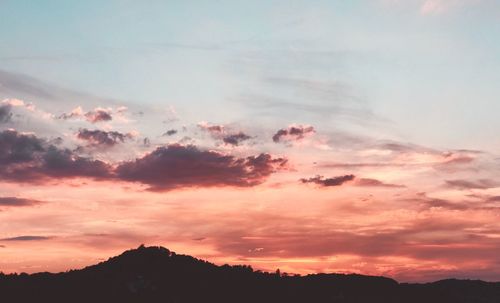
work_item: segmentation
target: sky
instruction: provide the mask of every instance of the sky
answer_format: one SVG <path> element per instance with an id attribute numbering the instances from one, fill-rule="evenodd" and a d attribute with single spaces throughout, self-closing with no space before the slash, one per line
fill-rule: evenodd
<path id="1" fill-rule="evenodd" d="M 159 245 L 219 264 L 249 264 L 255 269 L 303 274 L 322 272 L 356 273 L 387 276 L 401 281 L 422 282 L 454 277 L 500 281 L 500 136 L 500 85 L 500 3 L 495 0 L 239 1 L 0 1 L 0 272 L 62 271 L 94 264 L 140 244 Z"/>

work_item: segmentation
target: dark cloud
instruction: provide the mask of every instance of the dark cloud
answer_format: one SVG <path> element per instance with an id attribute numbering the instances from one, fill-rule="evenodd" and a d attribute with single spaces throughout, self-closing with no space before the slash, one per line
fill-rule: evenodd
<path id="1" fill-rule="evenodd" d="M 228 135 L 224 137 L 223 138 L 223 142 L 227 144 L 236 146 L 240 144 L 240 143 L 249 139 L 251 139 L 251 136 L 244 134 L 246 133 L 240 132 L 236 134 L 234 134 Z"/>
<path id="2" fill-rule="evenodd" d="M 52 239 L 52 237 L 42 236 L 31 236 L 27 235 L 29 236 L 21 236 L 6 238 L 0 239 L 0 241 L 34 241 L 47 240 Z"/>
<path id="3" fill-rule="evenodd" d="M 175 135 L 178 131 L 174 129 L 171 129 L 167 131 L 161 136 L 170 136 Z"/>
<path id="4" fill-rule="evenodd" d="M 10 121 L 12 116 L 11 107 L 10 105 L 6 104 L 2 105 L 0 105 L 0 123 L 5 123 Z"/>
<path id="5" fill-rule="evenodd" d="M 494 188 L 499 186 L 498 182 L 488 179 L 481 179 L 476 181 L 462 180 L 458 179 L 456 180 L 446 180 L 446 184 L 448 187 L 460 189 L 485 189 Z"/>
<path id="6" fill-rule="evenodd" d="M 30 206 L 40 204 L 45 202 L 43 202 L 38 200 L 14 197 L 0 197 L 0 207 L 15 207 Z"/>
<path id="7" fill-rule="evenodd" d="M 337 186 L 339 186 L 347 182 L 351 181 L 355 179 L 355 175 L 349 175 L 339 176 L 331 178 L 325 178 L 319 175 L 314 177 L 308 178 L 303 178 L 299 180 L 303 183 L 312 183 L 317 184 L 324 187 Z"/>
<path id="8" fill-rule="evenodd" d="M 183 187 L 239 186 L 244 187 L 257 185 L 265 181 L 267 177 L 277 170 L 284 168 L 288 160 L 281 158 L 273 158 L 268 154 L 263 154 L 242 158 L 237 158 L 214 151 L 203 151 L 193 146 L 171 145 L 165 147 L 161 147 L 143 157 L 130 162 L 123 163 L 116 168 L 117 179 L 142 183 L 148 185 L 151 190 L 162 191 Z"/>
<path id="9" fill-rule="evenodd" d="M 274 158 L 268 154 L 239 158 L 214 151 L 203 151 L 194 146 L 171 145 L 159 148 L 141 158 L 131 161 L 122 162 L 114 168 L 111 164 L 77 155 L 74 151 L 57 147 L 44 140 L 28 134 L 19 133 L 13 130 L 0 132 L 0 180 L 24 183 L 39 183 L 70 178 L 83 177 L 99 180 L 116 180 L 138 182 L 149 186 L 151 190 L 164 191 L 176 188 L 190 187 L 233 186 L 245 187 L 257 185 L 265 181 L 267 177 L 278 170 L 286 168 L 287 160 L 283 158 Z"/>
<path id="10" fill-rule="evenodd" d="M 356 186 L 367 187 L 378 187 L 397 188 L 402 188 L 406 187 L 404 185 L 392 184 L 385 183 L 381 181 L 376 179 L 366 178 L 360 178 L 356 180 L 355 184 Z"/>
<path id="11" fill-rule="evenodd" d="M 289 126 L 288 128 L 279 130 L 274 134 L 272 138 L 274 142 L 278 143 L 284 140 L 289 141 L 293 141 L 302 139 L 306 136 L 304 135 L 315 133 L 314 127 L 310 126 L 306 126 L 299 125 L 295 126 Z"/>
<path id="12" fill-rule="evenodd" d="M 101 179 L 109 177 L 110 173 L 110 166 L 107 164 L 99 160 L 95 160 L 78 156 L 74 154 L 69 149 L 59 149 L 51 145 L 46 151 L 43 157 L 42 165 L 39 170 L 41 174 L 54 178 L 88 177 Z"/>
<path id="13" fill-rule="evenodd" d="M 0 179 L 11 181 L 38 183 L 46 181 L 47 179 L 81 177 L 102 178 L 109 177 L 110 173 L 110 166 L 101 161 L 82 157 L 67 149 L 61 149 L 33 135 L 20 133 L 14 130 L 6 130 L 0 133 Z"/>
<path id="14" fill-rule="evenodd" d="M 104 121 L 108 121 L 112 120 L 112 118 L 111 113 L 105 110 L 101 109 L 95 109 L 97 110 L 87 112 L 85 115 L 86 118 L 88 122 L 95 123 Z"/>
<path id="15" fill-rule="evenodd" d="M 127 139 L 133 137 L 129 134 L 125 134 L 115 131 L 90 130 L 86 129 L 80 129 L 77 134 L 77 136 L 79 139 L 87 141 L 89 146 L 100 147 L 112 147 L 121 142 L 122 143 Z"/>
<path id="16" fill-rule="evenodd" d="M 210 125 L 204 122 L 198 124 L 198 127 L 207 132 L 215 139 L 222 140 L 224 144 L 230 145 L 237 146 L 244 141 L 251 139 L 252 137 L 240 131 L 236 133 L 229 131 L 225 126 L 221 125 Z"/>
<path id="17" fill-rule="evenodd" d="M 0 133 L 0 171 L 11 165 L 27 163 L 35 160 L 35 155 L 44 151 L 44 141 L 31 134 L 22 134 L 12 130 L 5 130 Z"/>
<path id="18" fill-rule="evenodd" d="M 81 117 L 82 115 L 82 114 L 78 109 L 80 108 L 78 108 L 69 113 L 64 113 L 58 116 L 57 118 L 59 119 L 66 120 Z"/>

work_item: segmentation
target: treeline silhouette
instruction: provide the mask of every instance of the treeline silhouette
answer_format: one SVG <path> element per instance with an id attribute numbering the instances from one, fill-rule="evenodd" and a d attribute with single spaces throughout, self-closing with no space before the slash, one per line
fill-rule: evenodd
<path id="1" fill-rule="evenodd" d="M 500 283 L 466 280 L 445 280 L 424 284 L 414 284 L 398 283 L 390 278 L 358 275 L 328 274 L 318 274 L 303 276 L 255 271 L 249 266 L 219 266 L 185 255 L 176 254 L 163 247 L 141 247 L 127 251 L 104 262 L 78 270 L 73 270 L 62 273 L 10 274 L 0 274 L 0 302 L 132 302 L 163 302 L 167 303 L 200 302 L 229 303 L 292 302 L 339 302 L 428 303 L 432 302 L 447 303 L 500 303 Z"/>

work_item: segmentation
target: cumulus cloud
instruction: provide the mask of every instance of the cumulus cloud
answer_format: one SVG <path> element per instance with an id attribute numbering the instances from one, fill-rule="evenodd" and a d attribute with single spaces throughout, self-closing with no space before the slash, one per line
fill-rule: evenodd
<path id="1" fill-rule="evenodd" d="M 15 207 L 30 206 L 40 204 L 44 202 L 38 200 L 32 199 L 14 197 L 10 197 L 6 196 L 8 197 L 0 197 L 0 207 Z"/>
<path id="2" fill-rule="evenodd" d="M 49 120 L 54 118 L 53 114 L 49 113 L 37 108 L 33 103 L 28 102 L 28 103 L 22 100 L 14 98 L 8 98 L 1 101 L 0 106 L 0 123 L 5 122 L 16 122 L 18 125 L 24 122 L 28 122 L 32 128 L 34 123 L 38 124 L 39 123 L 45 120 Z M 14 121 L 14 117 L 17 119 Z"/>
<path id="3" fill-rule="evenodd" d="M 274 172 L 286 167 L 287 160 L 283 158 L 274 158 L 268 154 L 261 154 L 257 156 L 251 156 L 244 158 L 239 158 L 229 155 L 225 155 L 215 151 L 203 151 L 194 146 L 170 145 L 166 147 L 160 147 L 143 157 L 130 162 L 123 163 L 117 167 L 116 172 L 117 178 L 127 181 L 137 182 L 148 185 L 150 190 L 157 191 L 163 191 L 183 187 L 199 187 L 232 186 L 243 187 L 254 186 L 264 182 L 266 178 Z"/>
<path id="4" fill-rule="evenodd" d="M 5 130 L 0 133 L 0 161 L 1 167 L 6 167 L 15 164 L 20 164 L 29 162 L 34 160 L 36 154 L 44 151 L 44 142 L 33 135 L 19 133 L 14 130 Z"/>
<path id="5" fill-rule="evenodd" d="M 312 183 L 325 187 L 336 186 L 340 186 L 347 182 L 351 181 L 355 179 L 355 175 L 346 175 L 329 178 L 324 178 L 323 176 L 317 175 L 317 176 L 309 178 L 303 178 L 299 180 L 303 183 Z"/>
<path id="6" fill-rule="evenodd" d="M 259 155 L 240 158 L 215 151 L 201 150 L 192 145 L 186 146 L 176 144 L 158 148 L 142 157 L 131 161 L 125 161 L 115 165 L 91 158 L 81 157 L 71 150 L 54 146 L 47 141 L 30 134 L 20 133 L 14 130 L 0 131 L 0 180 L 22 183 L 41 183 L 49 181 L 80 177 L 91 178 L 97 180 L 116 180 L 146 184 L 150 190 L 161 191 L 185 187 L 203 187 L 226 186 L 246 187 L 253 186 L 263 183 L 272 173 L 287 168 L 287 159 L 274 157 L 265 153 Z M 107 133 L 102 142 L 107 142 Z M 115 144 L 110 142 L 102 144 Z"/>
<path id="7" fill-rule="evenodd" d="M 90 130 L 86 129 L 80 129 L 77 134 L 78 139 L 86 141 L 90 147 L 112 147 L 117 144 L 125 142 L 126 139 L 132 138 L 132 134 L 125 134 L 115 131 Z"/>
<path id="8" fill-rule="evenodd" d="M 24 107 L 29 110 L 34 110 L 35 108 L 35 106 L 31 103 L 26 103 L 22 100 L 14 98 L 7 98 L 9 99 L 4 99 L 2 102 L 2 104 L 7 105 L 9 105 L 13 107 Z"/>
<path id="9" fill-rule="evenodd" d="M 315 130 L 313 126 L 296 125 L 292 125 L 288 127 L 287 128 L 278 130 L 272 137 L 273 141 L 277 143 L 285 141 L 295 141 L 300 140 L 304 138 L 308 135 L 314 134 Z"/>
<path id="10" fill-rule="evenodd" d="M 237 146 L 242 142 L 248 140 L 252 137 L 242 132 L 238 132 L 240 133 L 232 134 L 228 135 L 223 137 L 223 142 L 230 145 Z"/>
<path id="11" fill-rule="evenodd" d="M 89 122 L 94 123 L 105 121 L 109 121 L 113 119 L 111 115 L 110 110 L 100 108 L 96 108 L 95 110 L 85 113 L 85 117 Z"/>
<path id="12" fill-rule="evenodd" d="M 69 120 L 67 119 L 83 118 L 91 123 L 95 123 L 107 121 L 112 121 L 112 108 L 104 108 L 98 107 L 85 113 L 81 106 L 74 108 L 70 113 L 65 113 L 59 116 L 58 119 Z M 124 112 L 120 109 L 120 113 Z"/>
<path id="13" fill-rule="evenodd" d="M 26 105 L 23 100 L 15 99 L 4 99 L 0 104 L 0 123 L 5 123 L 10 122 L 13 115 L 12 110 L 13 107 L 25 107 L 30 110 L 34 110 L 34 106 L 31 104 Z"/>
<path id="14" fill-rule="evenodd" d="M 198 127 L 205 131 L 207 131 L 213 138 L 221 140 L 224 144 L 234 146 L 238 146 L 243 142 L 252 138 L 252 137 L 240 131 L 236 132 L 229 130 L 223 125 L 212 124 L 212 125 L 205 122 L 198 123 Z"/>
<path id="15" fill-rule="evenodd" d="M 178 131 L 174 129 L 171 129 L 167 131 L 161 136 L 170 136 L 175 135 Z"/>
<path id="16" fill-rule="evenodd" d="M 48 176 L 54 178 L 88 177 L 97 178 L 106 178 L 109 174 L 110 169 L 108 164 L 101 161 L 83 157 L 76 155 L 71 151 L 67 149 L 59 149 L 53 146 L 49 146 L 46 150 L 42 158 L 42 162 L 38 168 L 38 172 L 42 175 Z"/>
<path id="17" fill-rule="evenodd" d="M 50 144 L 46 141 L 30 134 L 20 133 L 14 130 L 6 130 L 0 133 L 0 179 L 11 181 L 39 183 L 51 178 L 65 178 L 80 177 L 103 178 L 109 176 L 110 167 L 104 162 L 78 156 L 68 149 L 62 149 Z"/>
<path id="18" fill-rule="evenodd" d="M 83 109 L 79 106 L 75 108 L 69 113 L 64 113 L 59 116 L 58 115 L 58 119 L 62 119 L 65 120 L 82 117 L 84 114 L 84 113 Z"/>

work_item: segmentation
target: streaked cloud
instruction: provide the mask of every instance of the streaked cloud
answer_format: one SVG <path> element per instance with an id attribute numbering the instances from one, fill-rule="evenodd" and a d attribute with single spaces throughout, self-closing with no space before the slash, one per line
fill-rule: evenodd
<path id="1" fill-rule="evenodd" d="M 28 235 L 24 236 L 19 236 L 7 238 L 0 239 L 0 241 L 41 241 L 52 239 L 52 237 L 44 236 L 35 236 Z"/>
<path id="2" fill-rule="evenodd" d="M 355 184 L 356 186 L 367 187 L 377 187 L 396 188 L 404 188 L 405 186 L 403 185 L 387 183 L 381 181 L 376 179 L 368 178 L 357 178 Z"/>
<path id="3" fill-rule="evenodd" d="M 340 186 L 347 182 L 351 181 L 355 179 L 355 175 L 346 175 L 328 178 L 322 177 L 324 176 L 317 176 L 309 178 L 303 178 L 299 180 L 303 183 L 312 183 L 325 187 L 336 186 Z"/>
<path id="4" fill-rule="evenodd" d="M 466 180 L 456 179 L 454 180 L 446 180 L 446 185 L 450 187 L 461 189 L 484 189 L 495 188 L 500 186 L 500 183 L 494 180 L 486 179 L 474 180 L 476 181 L 470 180 Z"/>
<path id="5" fill-rule="evenodd" d="M 16 207 L 31 206 L 41 204 L 45 202 L 39 200 L 33 199 L 23 198 L 8 196 L 2 196 L 4 197 L 0 197 L 0 207 Z"/>

